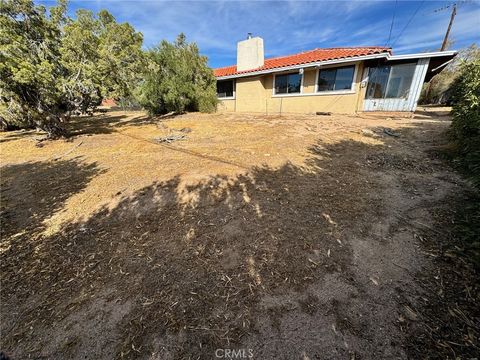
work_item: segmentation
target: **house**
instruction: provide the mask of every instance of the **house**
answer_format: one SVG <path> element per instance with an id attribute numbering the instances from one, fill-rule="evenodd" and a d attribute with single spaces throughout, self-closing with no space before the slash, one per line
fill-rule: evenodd
<path id="1" fill-rule="evenodd" d="M 218 110 L 230 112 L 255 112 L 268 114 L 289 113 L 314 113 L 319 112 L 352 113 L 363 111 L 415 111 L 423 83 L 442 70 L 456 55 L 455 51 L 430 52 L 402 55 L 394 55 L 391 48 L 374 46 L 366 47 L 316 49 L 286 56 L 264 59 L 263 39 L 249 34 L 248 38 L 237 43 L 237 65 L 214 69 L 214 73 L 217 79 Z"/>

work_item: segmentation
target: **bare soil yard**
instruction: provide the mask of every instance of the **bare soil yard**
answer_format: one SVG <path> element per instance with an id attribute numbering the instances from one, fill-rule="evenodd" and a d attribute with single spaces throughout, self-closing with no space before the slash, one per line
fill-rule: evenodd
<path id="1" fill-rule="evenodd" d="M 1 133 L 1 349 L 16 359 L 100 359 L 123 358 L 158 359 L 225 359 L 226 349 L 242 350 L 256 359 L 349 359 L 466 358 L 478 356 L 479 293 L 474 271 L 454 250 L 452 230 L 456 212 L 471 195 L 469 184 L 452 170 L 442 157 L 450 118 L 443 113 L 423 112 L 411 117 L 385 115 L 335 116 L 270 116 L 227 114 L 189 114 L 160 120 L 150 118 L 139 112 L 115 112 L 76 119 L 71 125 L 71 139 L 38 143 L 35 131 Z M 157 143 L 158 137 L 186 135 L 174 143 Z"/>

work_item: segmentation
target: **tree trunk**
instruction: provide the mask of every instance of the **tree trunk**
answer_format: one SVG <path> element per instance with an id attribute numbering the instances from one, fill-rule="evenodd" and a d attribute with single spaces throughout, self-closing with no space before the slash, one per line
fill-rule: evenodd
<path id="1" fill-rule="evenodd" d="M 36 124 L 38 128 L 39 128 L 47 133 L 47 138 L 49 139 L 53 139 L 64 138 L 68 136 L 68 132 L 63 124 L 57 117 L 56 120 L 52 120 L 38 121 Z"/>

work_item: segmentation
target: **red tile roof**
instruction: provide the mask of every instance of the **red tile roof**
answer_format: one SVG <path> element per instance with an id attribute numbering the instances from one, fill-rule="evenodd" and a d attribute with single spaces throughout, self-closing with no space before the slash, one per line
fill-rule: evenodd
<path id="1" fill-rule="evenodd" d="M 391 48 L 383 47 L 354 47 L 350 48 L 336 48 L 316 49 L 296 54 L 274 58 L 266 59 L 263 66 L 258 68 L 237 72 L 236 65 L 214 69 L 214 73 L 216 77 L 220 77 L 247 73 L 278 68 L 296 65 L 306 64 L 314 62 L 346 58 L 385 53 L 391 53 Z"/>

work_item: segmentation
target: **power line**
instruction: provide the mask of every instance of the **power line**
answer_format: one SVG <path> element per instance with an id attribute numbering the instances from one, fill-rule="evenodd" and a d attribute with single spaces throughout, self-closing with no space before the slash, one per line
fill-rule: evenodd
<path id="1" fill-rule="evenodd" d="M 391 39 L 392 32 L 394 24 L 396 13 L 398 0 L 396 0 L 395 3 L 395 5 L 392 17 L 391 25 L 390 27 L 388 39 L 386 44 L 384 45 L 387 46 Z"/>
<path id="2" fill-rule="evenodd" d="M 425 0 L 423 0 L 417 8 L 409 20 L 396 38 L 391 45 L 393 47 L 394 44 L 396 43 L 403 33 L 407 28 L 422 6 L 425 2 Z"/>
<path id="3" fill-rule="evenodd" d="M 440 8 L 438 8 L 432 11 L 435 13 L 445 10 L 451 7 L 452 5 L 452 4 L 450 4 L 445 6 L 444 6 Z M 454 5 L 456 4 L 453 4 L 453 6 Z"/>

